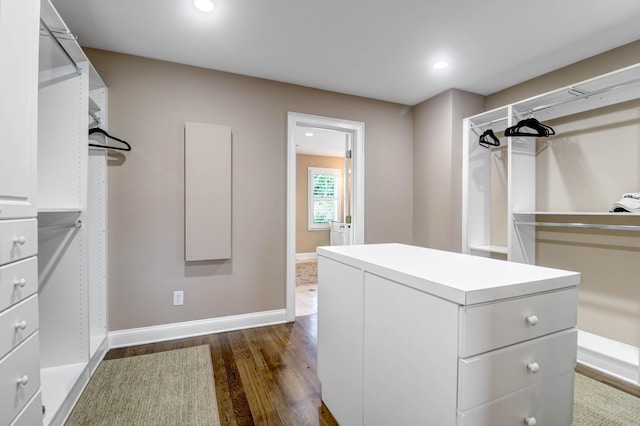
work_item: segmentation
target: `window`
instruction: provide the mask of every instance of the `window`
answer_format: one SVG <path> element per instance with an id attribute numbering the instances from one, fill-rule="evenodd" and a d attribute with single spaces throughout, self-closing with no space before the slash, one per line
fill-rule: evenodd
<path id="1" fill-rule="evenodd" d="M 315 230 L 329 229 L 329 222 L 339 220 L 340 204 L 340 194 L 339 185 L 341 173 L 340 169 L 318 168 L 310 167 L 308 170 L 308 230 Z"/>

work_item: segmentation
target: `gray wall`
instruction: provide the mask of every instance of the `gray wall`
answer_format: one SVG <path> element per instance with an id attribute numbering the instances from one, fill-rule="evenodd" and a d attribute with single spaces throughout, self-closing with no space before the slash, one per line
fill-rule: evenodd
<path id="1" fill-rule="evenodd" d="M 484 96 L 453 89 L 436 96 L 414 107 L 414 157 L 413 161 L 414 179 L 414 244 L 426 247 L 461 252 L 462 159 L 462 119 L 484 111 Z"/>
<path id="2" fill-rule="evenodd" d="M 291 111 L 365 122 L 365 239 L 367 243 L 392 242 L 412 243 L 412 180 L 413 114 L 400 105 L 204 69 L 87 48 L 87 55 L 109 88 L 109 132 L 130 142 L 134 149 L 124 157 L 114 156 L 109 163 L 109 330 L 118 330 L 285 308 L 286 188 L 287 111 Z M 232 181 L 232 260 L 184 264 L 183 131 L 185 121 L 206 122 L 231 126 L 233 142 Z M 172 290 L 184 290 L 184 307 L 172 307 Z"/>
<path id="3" fill-rule="evenodd" d="M 365 122 L 365 242 L 401 242 L 454 251 L 460 250 L 461 156 L 462 118 L 632 64 L 640 62 L 640 40 L 486 97 L 452 89 L 410 109 L 399 105 L 220 72 L 113 53 L 87 49 L 88 56 L 109 87 L 109 131 L 132 142 L 134 150 L 125 157 L 113 157 L 109 169 L 109 244 L 110 330 L 116 330 L 285 308 L 286 154 L 286 111 L 321 115 Z M 183 261 L 183 125 L 188 120 L 230 125 L 233 132 L 233 256 L 230 262 L 205 263 L 186 266 Z M 176 289 L 185 290 L 185 307 L 171 307 L 171 292 Z"/>

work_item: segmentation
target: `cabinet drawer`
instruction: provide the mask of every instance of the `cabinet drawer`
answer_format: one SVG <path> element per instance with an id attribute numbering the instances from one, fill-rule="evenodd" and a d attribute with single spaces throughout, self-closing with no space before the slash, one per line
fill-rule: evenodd
<path id="1" fill-rule="evenodd" d="M 0 314 L 0 358 L 17 346 L 35 331 L 38 329 L 38 302 L 37 295 L 33 295 L 28 299 L 17 304 Z"/>
<path id="2" fill-rule="evenodd" d="M 38 288 L 37 275 L 38 277 L 37 264 L 37 257 L 33 257 L 13 263 L 0 267 L 0 312 L 14 304 L 20 302 L 36 292 Z"/>
<path id="3" fill-rule="evenodd" d="M 41 393 L 37 392 L 32 399 L 17 417 L 13 421 L 10 426 L 27 426 L 42 425 L 42 421 L 43 417 L 42 412 L 42 404 Z"/>
<path id="4" fill-rule="evenodd" d="M 39 353 L 38 333 L 36 332 L 12 352 L 5 356 L 0 362 L 0 396 L 0 424 L 9 424 L 37 391 L 40 387 L 40 376 Z M 19 383 L 22 379 L 27 379 L 24 384 Z"/>
<path id="5" fill-rule="evenodd" d="M 457 426 L 520 426 L 525 425 L 525 418 L 533 418 L 538 425 L 568 426 L 572 425 L 573 409 L 574 372 L 570 371 L 560 376 L 547 380 L 495 401 L 470 410 L 457 412 Z"/>
<path id="6" fill-rule="evenodd" d="M 37 219 L 27 219 L 25 220 L 6 220 L 0 221 L 0 265 L 16 261 L 37 254 L 38 246 Z"/>
<path id="7" fill-rule="evenodd" d="M 464 306 L 460 308 L 459 357 L 465 358 L 506 346 L 552 333 L 557 331 L 574 327 L 577 319 L 577 290 L 574 286 L 563 290 L 533 295 L 525 297 L 478 305 Z"/>
<path id="8" fill-rule="evenodd" d="M 577 330 L 572 329 L 563 331 L 470 358 L 459 360 L 458 371 L 458 410 L 465 411 L 525 388 L 574 370 L 577 350 Z"/>

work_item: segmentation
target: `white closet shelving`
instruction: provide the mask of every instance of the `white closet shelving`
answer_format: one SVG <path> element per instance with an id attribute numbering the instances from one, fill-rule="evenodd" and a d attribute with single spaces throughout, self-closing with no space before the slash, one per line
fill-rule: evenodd
<path id="1" fill-rule="evenodd" d="M 502 107 L 465 120 L 465 130 L 463 134 L 464 151 L 463 172 L 463 182 L 473 179 L 475 186 L 463 185 L 463 240 L 462 247 L 465 252 L 489 257 L 494 253 L 506 255 L 508 251 L 506 244 L 497 244 L 492 241 L 492 200 L 500 195 L 503 199 L 507 194 L 494 194 L 495 190 L 492 184 L 492 173 L 493 149 L 489 149 L 470 143 L 470 140 L 476 141 L 485 130 L 491 128 L 496 134 L 505 130 L 508 124 L 509 107 Z"/>
<path id="2" fill-rule="evenodd" d="M 465 253 L 488 257 L 501 257 L 511 261 L 536 264 L 536 231 L 541 228 L 591 228 L 612 231 L 640 231 L 640 214 L 630 213 L 611 213 L 595 206 L 592 210 L 568 211 L 564 209 L 536 208 L 536 167 L 537 155 L 536 138 L 519 136 L 506 138 L 500 132 L 526 118 L 536 118 L 543 123 L 635 100 L 640 98 L 640 63 L 626 68 L 464 119 L 463 124 L 463 218 L 462 225 L 463 237 L 462 246 Z M 640 355 L 637 347 L 627 347 L 636 356 L 624 375 L 605 365 L 602 369 L 637 384 L 640 379 Z M 503 146 L 488 149 L 479 145 L 478 140 L 481 134 L 490 128 L 498 135 Z M 617 344 L 617 342 L 597 336 L 593 339 L 581 339 L 585 341 L 602 341 L 604 346 Z M 610 356 L 591 347 L 590 351 L 603 359 Z M 621 194 L 612 192 L 609 196 L 612 203 L 618 200 Z M 496 210 L 496 206 L 506 205 L 506 212 Z M 496 167 L 496 158 L 505 158 L 504 162 Z M 639 183 L 632 179 L 628 183 L 632 188 Z M 636 162 L 633 176 L 637 173 L 638 166 Z"/>
<path id="3" fill-rule="evenodd" d="M 107 257 L 107 154 L 105 150 L 100 148 L 90 148 L 89 153 L 87 210 L 85 216 L 87 230 L 91 237 L 89 243 L 89 257 L 90 261 L 89 276 L 90 289 L 89 298 L 89 304 L 91 308 L 89 313 L 90 359 L 102 358 L 106 349 L 107 335 Z M 95 124 L 106 130 L 107 126 L 107 89 L 98 77 L 90 90 L 90 114 Z"/>
<path id="4" fill-rule="evenodd" d="M 536 223 L 536 216 L 549 215 L 565 215 L 599 217 L 605 225 L 608 217 L 640 216 L 632 213 L 612 213 L 604 211 L 541 211 L 536 209 L 536 139 L 529 137 L 501 138 L 507 149 L 507 193 L 503 194 L 507 201 L 507 245 L 492 244 L 491 205 L 497 194 L 492 194 L 496 187 L 492 183 L 492 169 L 493 153 L 497 148 L 488 149 L 478 145 L 477 140 L 484 130 L 491 129 L 497 134 L 524 118 L 533 117 L 541 121 L 547 121 L 605 107 L 640 98 L 640 63 L 614 72 L 464 119 L 463 142 L 463 182 L 466 182 L 463 188 L 463 251 L 476 254 L 507 253 L 510 260 L 535 264 L 535 232 L 513 223 L 518 222 Z"/>
<path id="5" fill-rule="evenodd" d="M 39 314 L 40 318 L 42 399 L 45 410 L 44 424 L 62 425 L 93 372 L 107 351 L 106 211 L 106 155 L 103 149 L 89 149 L 88 129 L 97 119 L 102 128 L 106 123 L 107 92 L 105 86 L 61 18 L 48 0 L 41 0 L 40 68 L 39 75 L 38 127 Z"/>

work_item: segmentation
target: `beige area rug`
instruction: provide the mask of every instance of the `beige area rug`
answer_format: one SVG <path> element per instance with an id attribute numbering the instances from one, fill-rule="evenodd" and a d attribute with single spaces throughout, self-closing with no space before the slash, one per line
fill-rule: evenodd
<path id="1" fill-rule="evenodd" d="M 640 399 L 580 374 L 575 374 L 574 415 L 573 426 L 640 426 Z"/>
<path id="2" fill-rule="evenodd" d="M 174 350 L 158 353 L 104 361 L 99 365 L 67 421 L 66 425 L 207 425 L 220 425 L 215 392 L 213 371 L 209 348 L 206 344 L 196 347 Z"/>
<path id="3" fill-rule="evenodd" d="M 317 284 L 317 261 L 307 261 L 303 262 L 296 262 L 296 286 L 304 285 L 309 284 Z"/>

